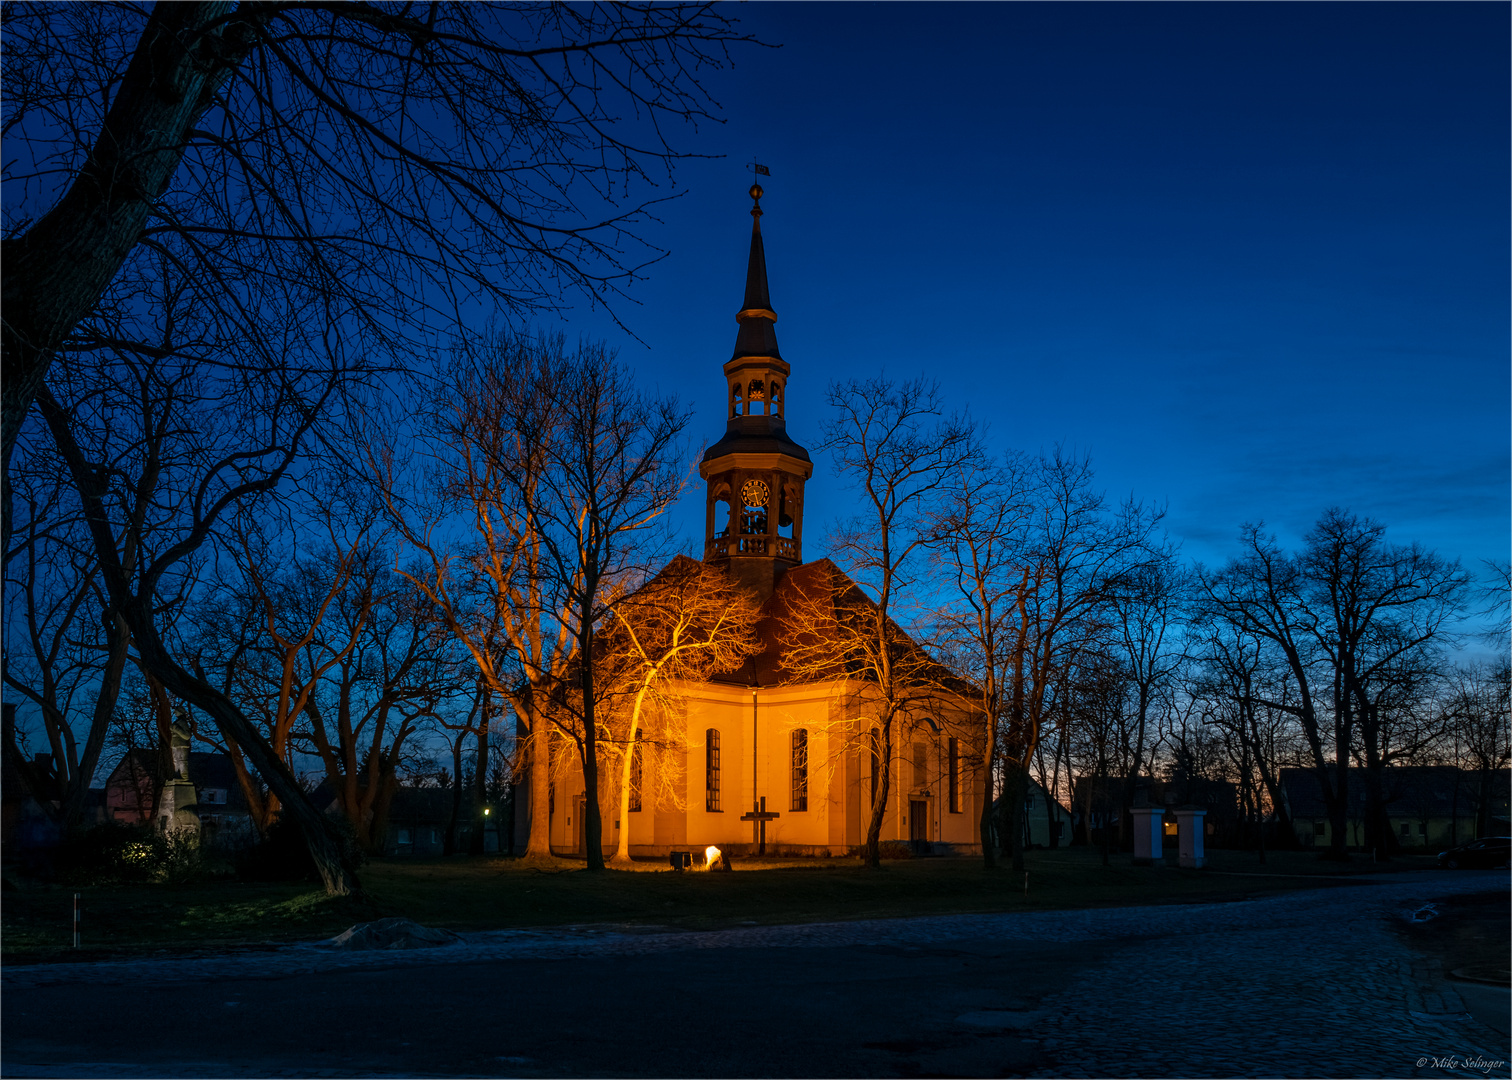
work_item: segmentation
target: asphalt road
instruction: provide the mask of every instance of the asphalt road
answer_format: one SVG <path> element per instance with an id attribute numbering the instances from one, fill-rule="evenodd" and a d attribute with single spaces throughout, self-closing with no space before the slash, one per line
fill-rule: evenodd
<path id="1" fill-rule="evenodd" d="M 1430 958 L 1407 945 L 1397 926 L 1436 896 L 1507 888 L 1505 872 L 1463 872 L 1267 897 L 1249 902 L 1020 915 L 956 916 L 803 927 L 757 927 L 711 934 L 577 933 L 478 936 L 464 945 L 423 952 L 339 956 L 310 949 L 224 960 L 14 968 L 5 970 L 0 1076 L 1088 1076 L 1508 1076 L 1509 1040 L 1495 1025 L 1499 988 L 1474 1011 Z"/>

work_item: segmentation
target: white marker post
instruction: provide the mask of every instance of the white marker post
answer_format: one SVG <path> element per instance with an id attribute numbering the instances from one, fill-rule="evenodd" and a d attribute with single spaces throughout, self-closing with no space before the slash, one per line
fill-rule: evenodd
<path id="1" fill-rule="evenodd" d="M 1133 841 L 1134 850 L 1133 865 L 1163 865 L 1163 807 L 1137 806 L 1130 810 L 1134 820 Z"/>
<path id="2" fill-rule="evenodd" d="M 1204 839 L 1204 819 L 1206 812 L 1204 808 L 1192 806 L 1178 807 L 1175 812 L 1178 820 L 1179 848 L 1179 865 L 1183 868 L 1202 868 L 1205 864 Z"/>

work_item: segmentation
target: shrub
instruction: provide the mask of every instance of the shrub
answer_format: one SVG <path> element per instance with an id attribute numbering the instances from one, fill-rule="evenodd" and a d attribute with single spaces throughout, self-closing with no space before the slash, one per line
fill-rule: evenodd
<path id="1" fill-rule="evenodd" d="M 913 857 L 913 851 L 911 845 L 905 841 L 892 840 L 879 842 L 879 857 L 883 859 L 908 859 Z"/>
<path id="2" fill-rule="evenodd" d="M 189 829 L 178 829 L 158 838 L 159 843 L 155 880 L 172 885 L 186 884 L 199 876 L 203 868 L 202 848 L 199 835 Z"/>
<path id="3" fill-rule="evenodd" d="M 101 884 L 154 882 L 182 884 L 196 877 L 202 866 L 198 838 L 191 830 L 179 830 L 165 836 L 146 826 L 107 822 L 63 843 L 58 856 L 58 865 L 64 879 L 73 883 L 94 885 Z"/>

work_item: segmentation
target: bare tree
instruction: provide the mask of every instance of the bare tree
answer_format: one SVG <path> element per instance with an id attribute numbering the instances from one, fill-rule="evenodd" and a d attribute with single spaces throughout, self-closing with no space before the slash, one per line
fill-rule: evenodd
<path id="1" fill-rule="evenodd" d="M 847 677 L 858 685 L 858 702 L 870 712 L 875 733 L 874 767 L 881 771 L 874 790 L 865 844 L 866 865 L 880 866 L 880 837 L 889 797 L 895 740 L 938 710 L 929 690 L 942 682 L 942 667 L 915 643 L 894 617 L 902 613 L 906 592 L 926 563 L 922 557 L 931 536 L 932 512 L 961 463 L 978 453 L 974 429 L 962 419 L 944 414 L 936 385 L 921 379 L 899 383 L 881 377 L 830 385 L 826 396 L 837 416 L 826 424 L 821 448 L 833 454 L 841 474 L 861 492 L 862 512 L 835 532 L 830 545 L 859 587 L 795 595 L 782 642 L 784 669 L 798 682 Z"/>
<path id="2" fill-rule="evenodd" d="M 1268 805 L 1274 816 L 1280 842 L 1289 843 L 1294 835 L 1287 801 L 1280 787 L 1280 769 L 1298 758 L 1298 729 L 1290 707 L 1297 696 L 1289 669 L 1276 663 L 1275 650 L 1264 640 L 1224 622 L 1199 624 L 1197 628 L 1204 635 L 1196 647 L 1196 668 L 1183 689 L 1185 696 L 1200 703 L 1204 722 L 1220 729 L 1237 745 L 1237 754 L 1230 753 L 1255 814 Z"/>
<path id="3" fill-rule="evenodd" d="M 328 891 L 339 895 L 358 890 L 354 861 L 342 835 L 311 802 L 285 763 L 231 699 L 214 687 L 170 641 L 173 623 L 163 617 L 168 600 L 191 589 L 199 554 L 213 539 L 224 514 L 278 489 L 347 372 L 335 355 L 323 366 L 197 363 L 170 352 L 155 356 L 119 356 L 116 370 L 86 366 L 59 369 L 38 396 L 39 409 L 81 501 L 103 594 L 130 632 L 137 663 L 178 699 L 199 707 L 215 721 L 224 738 L 244 748 L 269 790 L 299 822 Z M 195 329 L 168 319 L 162 328 L 168 337 Z M 228 415 L 227 399 L 238 405 Z"/>
<path id="4" fill-rule="evenodd" d="M 546 442 L 547 461 L 531 509 L 535 539 L 544 551 L 550 590 L 557 595 L 579 657 L 577 694 L 564 699 L 580 703 L 579 723 L 570 732 L 578 746 L 587 797 L 584 835 L 588 869 L 603 869 L 602 818 L 599 802 L 599 767 L 595 637 L 610 611 L 617 585 L 643 578 L 669 554 L 670 540 L 659 519 L 675 504 L 685 485 L 680 438 L 691 416 L 674 397 L 657 398 L 638 389 L 633 372 L 617 363 L 612 353 L 591 345 L 549 373 L 550 383 L 537 388 L 559 404 L 560 431 Z"/>
<path id="5" fill-rule="evenodd" d="M 1456 805 L 1462 790 L 1474 815 L 1475 836 L 1488 835 L 1498 783 L 1505 783 L 1507 767 L 1512 763 L 1512 667 L 1504 657 L 1499 662 L 1469 666 L 1455 671 L 1447 699 L 1446 734 L 1455 747 L 1454 765 L 1469 767 L 1455 793 Z"/>
<path id="6" fill-rule="evenodd" d="M 1189 573 L 1179 565 L 1175 548 L 1168 543 L 1129 551 L 1132 563 L 1112 597 L 1116 615 L 1113 635 L 1133 693 L 1134 722 L 1129 732 L 1123 803 L 1124 814 L 1131 808 L 1139 777 L 1147 774 L 1153 748 L 1148 741 L 1155 723 L 1150 711 L 1167 698 L 1188 658 L 1184 638 L 1191 593 Z M 1122 842 L 1124 818 L 1120 816 L 1119 833 Z"/>
<path id="7" fill-rule="evenodd" d="M 1275 648 L 1289 673 L 1296 698 L 1262 702 L 1295 715 L 1306 740 L 1332 824 L 1331 858 L 1346 860 L 1349 766 L 1357 746 L 1363 753 L 1366 796 L 1365 846 L 1386 854 L 1391 845 L 1380 774 L 1390 760 L 1383 739 L 1390 716 L 1390 698 L 1380 696 L 1407 664 L 1417 665 L 1446 637 L 1465 595 L 1468 580 L 1457 565 L 1417 546 L 1399 547 L 1385 544 L 1383 525 L 1331 507 L 1309 533 L 1302 553 L 1291 557 L 1256 524 L 1241 528 L 1245 553 L 1218 573 L 1203 576 L 1203 590 L 1215 615 Z"/>
<path id="8" fill-rule="evenodd" d="M 306 645 L 303 672 L 320 683 L 304 709 L 305 724 L 298 734 L 319 757 L 336 798 L 360 845 L 374 853 L 381 849 L 395 792 L 399 760 L 426 722 L 440 723 L 467 688 L 461 665 L 466 661 L 426 600 L 405 579 L 385 568 L 377 550 L 366 554 L 362 589 L 345 589 L 335 602 L 335 627 L 325 643 Z M 464 725 L 464 734 L 479 734 L 476 725 Z M 356 643 L 350 650 L 343 647 L 347 639 Z M 335 654 L 335 664 L 326 664 L 326 657 Z"/>
<path id="9" fill-rule="evenodd" d="M 1055 715 L 1066 732 L 1071 758 L 1078 770 L 1082 790 L 1081 813 L 1087 843 L 1099 842 L 1103 865 L 1109 864 L 1113 838 L 1122 810 L 1119 749 L 1128 743 L 1125 734 L 1132 720 L 1128 707 L 1132 684 L 1118 659 L 1106 653 L 1086 652 L 1055 672 L 1055 686 L 1050 697 Z M 1015 831 L 1012 849 L 1021 850 L 1020 839 Z M 1093 836 L 1094 822 L 1100 822 L 1099 835 Z M 1005 800 L 1016 796 L 1005 794 Z"/>
<path id="10" fill-rule="evenodd" d="M 735 583 L 724 570 L 680 555 L 653 578 L 612 605 L 613 621 L 601 636 L 602 682 L 616 688 L 620 703 L 602 719 L 607 744 L 618 753 L 617 802 L 621 827 L 613 864 L 629 865 L 631 799 L 635 787 L 654 804 L 669 787 L 659 769 L 646 767 L 646 753 L 654 753 L 659 764 L 671 760 L 678 738 L 670 720 L 676 704 L 675 682 L 704 681 L 716 673 L 732 671 L 764 648 L 755 631 L 760 606 L 755 596 Z M 655 730 L 646 722 L 654 713 L 663 721 Z"/>
<path id="11" fill-rule="evenodd" d="M 1478 635 L 1483 642 L 1505 655 L 1512 641 L 1512 562 L 1501 560 L 1482 560 L 1482 573 L 1473 598 L 1480 605 L 1476 613 L 1487 619 L 1487 628 Z"/>
<path id="12" fill-rule="evenodd" d="M 66 829 L 82 824 L 87 793 L 106 742 L 129 655 L 130 635 L 101 593 L 94 556 L 70 488 L 46 467 L 18 469 L 20 522 L 5 560 L 6 625 L 3 675 L 6 688 L 31 703 L 38 714 L 48 753 L 40 759 L 24 754 L 19 741 L 26 736 L 12 724 L 5 725 L 3 750 L 8 764 L 36 796 L 45 813 L 56 813 Z"/>
<path id="13" fill-rule="evenodd" d="M 424 573 L 409 573 L 473 657 L 485 682 L 525 720 L 530 733 L 531 837 L 526 856 L 550 856 L 545 807 L 550 793 L 542 743 L 551 725 L 577 745 L 588 797 L 585 831 L 589 867 L 602 869 L 597 704 L 593 642 L 620 585 L 642 579 L 664 559 L 668 546 L 660 519 L 682 490 L 678 441 L 689 416 L 674 400 L 641 392 L 632 373 L 601 347 L 587 345 L 568 355 L 560 338 L 530 342 L 507 338 L 471 355 L 435 415 L 435 483 L 446 497 L 427 510 L 392 496 L 391 512 L 427 564 Z M 473 537 L 461 551 L 443 529 L 465 520 Z M 398 490 L 392 454 L 380 463 L 389 492 Z"/>
<path id="14" fill-rule="evenodd" d="M 1019 616 L 1030 570 L 1024 556 L 1032 510 L 1028 485 L 1031 476 L 1011 458 L 1005 467 L 975 455 L 957 464 L 935 508 L 930 545 L 937 566 L 953 581 L 953 589 L 943 593 L 938 616 L 954 667 L 970 687 L 971 710 L 976 716 L 967 744 L 985 783 L 978 827 L 984 863 L 989 869 L 997 864 L 994 822 L 995 786 L 1000 757 L 999 730 L 1006 713 L 1005 688 L 1011 657 L 1023 648 L 1027 625 Z"/>
<path id="15" fill-rule="evenodd" d="M 1056 691 L 1076 666 L 1103 652 L 1115 618 L 1114 601 L 1146 551 L 1161 515 L 1130 501 L 1110 511 L 1103 495 L 1094 489 L 1090 461 L 1067 456 L 1058 449 L 1050 455 L 1013 457 L 1012 467 L 1027 473 L 1031 513 L 1020 556 L 1023 571 L 1018 581 L 1014 615 L 1016 640 L 1007 658 L 1005 714 L 1003 719 L 1005 836 L 1010 842 L 1014 869 L 1023 870 L 1022 816 L 1030 769 L 1042 734 L 1055 717 Z"/>
<path id="16" fill-rule="evenodd" d="M 563 287 L 601 296 L 632 276 L 655 252 L 633 246 L 642 208 L 616 209 L 620 186 L 677 157 L 668 122 L 696 122 L 712 106 L 697 79 L 736 37 L 725 17 L 702 6 L 434 6 L 424 9 L 208 1 L 176 4 L 89 6 L 15 3 L 6 7 L 5 236 L 3 243 L 3 468 L 0 531 L 9 550 L 11 450 L 34 399 L 82 500 L 108 601 L 132 636 L 139 660 L 174 694 L 203 708 L 247 751 L 272 792 L 301 822 L 330 891 L 357 888 L 340 840 L 233 704 L 176 658 L 155 624 L 163 584 L 209 542 L 226 510 L 275 491 L 365 368 L 411 366 L 474 305 L 520 310 L 555 301 Z M 198 478 L 162 478 L 145 448 L 125 474 L 177 513 L 183 528 L 134 568 L 119 556 L 135 525 L 109 514 L 122 403 L 97 391 L 126 385 L 131 364 L 153 372 L 152 397 L 179 394 L 169 435 L 199 434 Z M 174 426 L 194 400 L 201 412 L 185 426 Z"/>
<path id="17" fill-rule="evenodd" d="M 699 79 L 725 61 L 728 43 L 742 40 L 727 17 L 705 4 L 379 6 L 200 0 L 173 4 L 96 6 L 14 3 L 5 11 L 5 168 L 3 453 L 6 467 L 22 420 L 57 353 L 112 339 L 90 320 L 140 261 L 164 254 L 220 292 L 213 302 L 243 318 L 244 348 L 262 352 L 276 332 L 255 319 L 245 291 L 276 275 L 348 314 L 370 345 L 418 343 L 472 302 L 517 309 L 559 304 L 564 286 L 595 298 L 630 278 L 655 253 L 634 239 L 645 208 L 615 209 L 614 198 L 652 167 L 675 161 L 674 129 L 709 117 L 714 107 Z"/>
<path id="18" fill-rule="evenodd" d="M 291 763 L 297 725 L 304 721 L 324 678 L 357 649 L 377 600 L 376 578 L 382 572 L 370 549 L 370 520 L 358 516 L 354 523 L 338 507 L 343 500 L 330 488 L 311 495 L 313 516 L 279 513 L 259 520 L 244 506 L 228 532 L 236 578 L 222 578 L 217 595 L 199 613 L 202 626 L 195 645 L 197 665 L 210 664 L 222 692 L 237 702 L 248 719 L 255 718 L 274 755 Z M 255 827 L 263 835 L 281 812 L 277 793 L 263 793 L 247 763 L 245 748 L 233 737 L 226 742 Z"/>

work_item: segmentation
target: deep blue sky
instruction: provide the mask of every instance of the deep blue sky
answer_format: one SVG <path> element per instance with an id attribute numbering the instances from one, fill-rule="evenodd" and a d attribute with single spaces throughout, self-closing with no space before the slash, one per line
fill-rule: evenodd
<path id="1" fill-rule="evenodd" d="M 998 443 L 1030 449 L 1062 444 L 1090 453 L 1110 494 L 1169 503 L 1168 526 L 1191 557 L 1218 563 L 1234 552 L 1239 523 L 1262 519 L 1291 543 L 1332 503 L 1380 518 L 1398 543 L 1416 539 L 1468 563 L 1507 556 L 1509 537 L 1508 193 L 1508 5 L 1488 4 L 747 5 L 742 24 L 780 49 L 739 52 L 737 70 L 711 82 L 728 123 L 704 129 L 692 146 L 725 160 L 687 163 L 677 175 L 688 191 L 646 235 L 672 252 L 617 310 L 644 346 L 588 312 L 571 313 L 563 329 L 616 340 L 649 381 L 696 404 L 695 443 L 722 432 L 722 365 L 734 341 L 749 231 L 746 163 L 755 155 L 770 167 L 763 225 L 782 352 L 792 365 L 789 432 L 801 442 L 817 442 L 825 382 L 874 372 L 938 377 L 949 401 L 991 422 Z M 846 497 L 821 458 L 810 489 L 805 556 L 821 556 L 824 526 Z M 701 541 L 701 486 L 680 515 Z"/>

